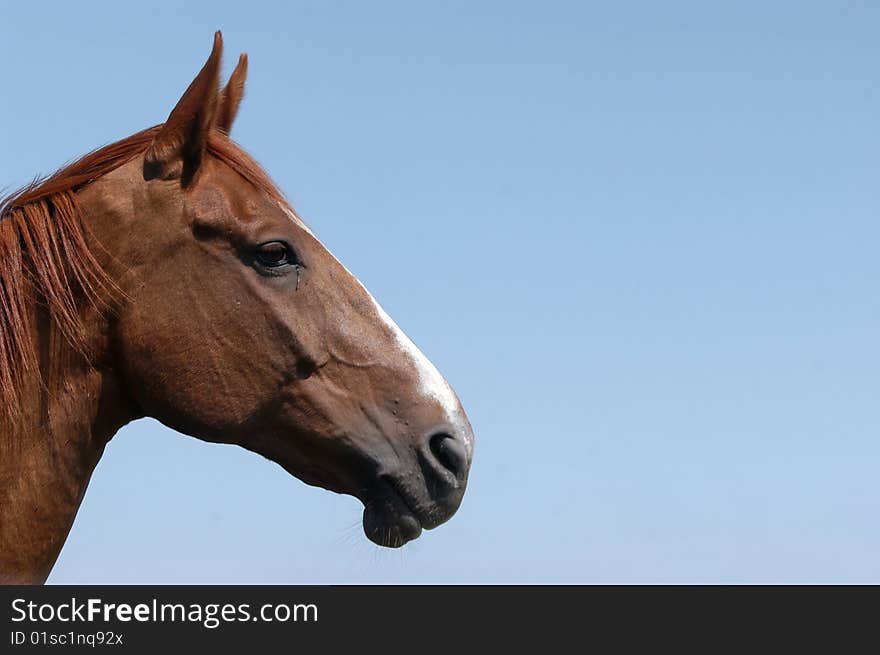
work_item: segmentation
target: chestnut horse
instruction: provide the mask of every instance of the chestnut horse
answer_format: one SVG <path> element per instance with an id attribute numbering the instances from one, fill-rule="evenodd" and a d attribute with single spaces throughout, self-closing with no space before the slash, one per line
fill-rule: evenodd
<path id="1" fill-rule="evenodd" d="M 181 432 L 211 442 L 234 443 L 269 458 L 306 483 L 356 497 L 364 503 L 363 526 L 368 539 L 395 548 L 451 518 L 462 501 L 473 452 L 473 431 L 456 395 L 438 371 L 393 322 L 362 285 L 313 235 L 259 166 L 227 137 L 243 94 L 248 59 L 243 54 L 225 89 L 219 89 L 222 41 L 218 31 L 210 57 L 164 123 L 96 151 L 3 201 L 0 213 L 0 583 L 44 583 L 67 536 L 93 470 L 112 436 L 128 422 L 148 415 Z"/>

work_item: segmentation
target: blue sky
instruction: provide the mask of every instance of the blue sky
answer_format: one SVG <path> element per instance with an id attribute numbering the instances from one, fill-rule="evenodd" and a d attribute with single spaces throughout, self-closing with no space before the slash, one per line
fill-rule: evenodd
<path id="1" fill-rule="evenodd" d="M 204 444 L 146 420 L 127 427 L 110 442 L 50 582 L 344 583 L 349 582 L 880 582 L 880 402 L 880 296 L 880 195 L 880 4 L 865 2 L 378 3 L 370 2 L 9 3 L 0 27 L 4 90 L 0 111 L 0 185 L 13 187 L 101 144 L 162 121 L 209 53 L 213 30 L 225 32 L 227 73 L 241 50 L 250 55 L 248 92 L 234 135 L 265 165 L 325 243 L 364 283 L 457 388 L 477 433 L 477 451 L 467 498 L 454 520 L 399 551 L 379 550 L 362 537 L 359 502 L 307 487 L 267 461 L 235 447 Z"/>

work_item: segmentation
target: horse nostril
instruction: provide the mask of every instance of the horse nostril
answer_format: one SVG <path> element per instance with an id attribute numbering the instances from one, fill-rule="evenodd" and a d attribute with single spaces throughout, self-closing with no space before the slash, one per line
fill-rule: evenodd
<path id="1" fill-rule="evenodd" d="M 467 457 L 467 453 L 464 444 L 450 435 L 445 433 L 439 433 L 432 436 L 429 441 L 429 447 L 431 452 L 437 460 L 442 465 L 454 475 L 456 479 L 461 479 L 467 471 L 468 466 Z"/>

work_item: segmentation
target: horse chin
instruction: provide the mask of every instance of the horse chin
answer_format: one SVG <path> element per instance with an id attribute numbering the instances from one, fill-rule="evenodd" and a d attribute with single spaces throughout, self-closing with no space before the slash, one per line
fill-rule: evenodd
<path id="1" fill-rule="evenodd" d="M 363 517 L 363 526 L 366 537 L 378 545 L 391 548 L 398 548 L 420 536 L 422 531 L 422 523 L 413 511 L 399 494 L 391 492 L 387 492 L 372 498 L 366 502 Z"/>

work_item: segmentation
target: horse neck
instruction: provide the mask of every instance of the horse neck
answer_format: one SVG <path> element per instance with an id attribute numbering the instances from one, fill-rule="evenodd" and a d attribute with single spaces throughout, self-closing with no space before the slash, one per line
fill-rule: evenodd
<path id="1" fill-rule="evenodd" d="M 46 579 L 60 552 L 82 500 L 92 473 L 108 441 L 122 425 L 135 417 L 124 397 L 114 368 L 109 365 L 109 319 L 94 311 L 84 318 L 85 336 L 90 349 L 88 358 L 73 349 L 50 321 L 38 303 L 34 302 L 31 310 L 35 319 L 31 337 L 39 355 L 40 373 L 22 391 L 22 419 L 0 438 L 0 583 L 41 583 Z"/>

